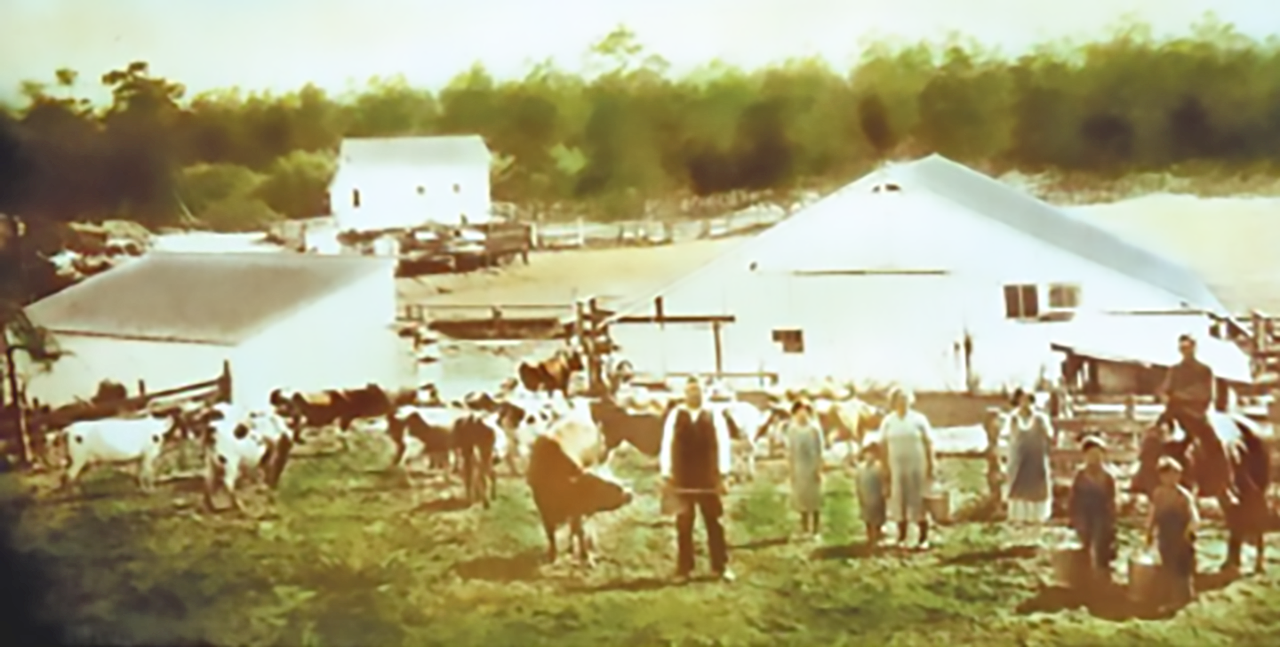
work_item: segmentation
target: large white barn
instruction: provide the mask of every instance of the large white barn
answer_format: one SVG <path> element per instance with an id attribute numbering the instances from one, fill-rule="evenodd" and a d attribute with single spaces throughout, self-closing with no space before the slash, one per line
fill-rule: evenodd
<path id="1" fill-rule="evenodd" d="M 231 367 L 233 403 L 264 407 L 274 388 L 311 390 L 357 387 L 373 382 L 395 389 L 413 385 L 415 366 L 410 349 L 394 330 L 396 311 L 394 261 L 367 257 L 248 253 L 224 254 L 152 252 L 147 256 L 94 277 L 31 305 L 27 312 L 34 323 L 47 329 L 65 354 L 46 371 L 34 366 L 20 366 L 28 397 L 56 406 L 93 395 L 100 381 L 108 379 L 124 384 L 132 393 L 141 379 L 150 393 L 217 378 L 227 361 Z"/>
<path id="2" fill-rule="evenodd" d="M 491 211 L 490 178 L 491 153 L 480 135 L 452 135 L 448 136 L 344 139 L 341 144 L 337 171 L 328 189 L 330 208 L 340 231 L 370 231 L 411 228 L 433 223 L 452 225 L 487 222 Z"/>
<path id="3" fill-rule="evenodd" d="M 703 373 L 774 373 L 787 383 L 831 376 L 864 384 L 900 383 L 922 391 L 998 390 L 1058 375 L 1060 358 L 1050 350 L 1050 343 L 1077 344 L 1082 334 L 1094 341 L 1118 312 L 1204 310 L 1221 314 L 1224 307 L 1200 279 L 1185 266 L 1127 242 L 1093 224 L 939 155 L 888 166 L 856 181 L 734 249 L 651 298 L 623 308 L 609 332 L 638 371 L 658 374 Z M 1205 337 L 1211 321 L 1204 316 L 1145 319 L 1164 335 L 1188 323 L 1190 331 Z M 642 323 L 660 306 L 664 318 L 683 317 L 688 323 Z M 1114 346 L 1136 330 L 1131 321 L 1115 328 Z M 697 318 L 733 317 L 719 324 L 697 322 Z M 1164 340 L 1170 356 L 1176 355 L 1175 338 Z M 1229 358 L 1236 366 L 1247 357 Z"/>

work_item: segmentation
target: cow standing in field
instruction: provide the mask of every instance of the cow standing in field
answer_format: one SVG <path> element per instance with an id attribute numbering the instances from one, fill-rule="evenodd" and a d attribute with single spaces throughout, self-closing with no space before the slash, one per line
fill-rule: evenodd
<path id="1" fill-rule="evenodd" d="M 245 411 L 230 405 L 219 405 L 214 408 L 210 429 L 205 439 L 205 476 L 204 505 L 208 511 L 216 511 L 213 496 L 219 487 L 226 491 L 235 510 L 244 513 L 245 509 L 235 490 L 242 476 L 255 475 L 271 491 L 277 488 L 292 449 L 292 435 L 284 418 L 271 411 Z"/>
<path id="2" fill-rule="evenodd" d="M 137 480 L 143 492 L 153 492 L 156 479 L 155 464 L 165 447 L 166 441 L 176 436 L 184 423 L 176 416 L 132 418 L 114 418 L 74 422 L 60 433 L 67 446 L 67 468 L 62 480 L 62 488 L 67 488 L 76 483 L 86 467 L 102 464 L 111 465 L 138 464 Z"/>
<path id="3" fill-rule="evenodd" d="M 556 352 L 552 357 L 537 363 L 522 362 L 517 369 L 517 375 L 522 386 L 528 391 L 534 393 L 544 392 L 549 393 L 559 392 L 566 400 L 569 396 L 569 388 L 574 374 L 585 369 L 581 353 L 570 349 L 563 349 Z"/>
<path id="4" fill-rule="evenodd" d="M 349 439 L 345 434 L 357 420 L 383 417 L 392 413 L 399 407 L 416 403 L 419 391 L 412 389 L 406 389 L 388 392 L 375 384 L 371 383 L 363 387 L 352 389 L 335 389 L 311 393 L 298 392 L 290 394 L 278 389 L 270 393 L 270 401 L 277 412 L 291 420 L 294 444 L 303 444 L 302 431 L 305 427 L 319 427 L 336 423 L 340 433 L 339 437 L 344 449 L 348 448 Z"/>
<path id="5" fill-rule="evenodd" d="M 531 448 L 527 479 L 548 541 L 548 563 L 554 563 L 558 556 L 556 534 L 558 527 L 567 523 L 570 530 L 570 548 L 586 566 L 593 563 L 593 544 L 585 527 L 586 521 L 594 514 L 618 509 L 630 503 L 634 497 L 631 490 L 615 479 L 604 464 L 608 452 L 601 431 L 595 424 L 579 415 L 568 415 L 556 421 L 547 433 L 536 438 Z"/>

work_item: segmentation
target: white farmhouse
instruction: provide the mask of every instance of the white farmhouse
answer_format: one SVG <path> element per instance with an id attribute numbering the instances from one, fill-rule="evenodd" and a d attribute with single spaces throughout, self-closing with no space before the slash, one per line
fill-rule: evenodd
<path id="1" fill-rule="evenodd" d="M 341 144 L 337 171 L 329 187 L 330 208 L 340 231 L 373 231 L 416 227 L 429 223 L 452 225 L 486 222 L 490 216 L 490 171 L 491 153 L 480 135 L 452 135 L 452 136 L 344 139 Z"/>
<path id="2" fill-rule="evenodd" d="M 1118 312 L 1204 310 L 1219 313 L 1224 309 L 1212 292 L 1187 267 L 1131 244 L 1085 220 L 938 155 L 911 162 L 887 166 L 847 186 L 734 249 L 658 294 L 617 312 L 609 333 L 638 371 L 656 374 L 705 373 L 773 373 L 786 383 L 831 377 L 867 384 L 899 383 L 921 391 L 992 391 L 1059 375 L 1061 358 L 1050 350 L 1051 344 L 1076 344 L 1082 334 L 1093 340 Z M 1209 319 L 1196 316 L 1191 332 L 1207 336 Z M 1119 326 L 1114 344 L 1125 345 L 1122 336 L 1134 334 L 1134 325 Z M 645 323 L 659 308 L 666 323 Z M 1174 337 L 1162 340 L 1171 355 L 1176 349 Z M 1172 335 L 1167 319 L 1155 329 Z"/>
<path id="3" fill-rule="evenodd" d="M 56 406 L 94 395 L 100 380 L 109 379 L 124 384 L 132 394 L 139 379 L 150 393 L 215 379 L 229 361 L 233 403 L 265 407 L 274 388 L 312 390 L 357 387 L 373 382 L 395 389 L 413 385 L 415 367 L 411 351 L 395 332 L 396 300 L 392 260 L 365 257 L 246 253 L 225 254 L 153 252 L 138 260 L 108 271 L 29 306 L 28 313 L 33 322 L 49 330 L 61 351 L 67 352 L 46 371 L 30 366 L 21 367 L 29 397 Z"/>

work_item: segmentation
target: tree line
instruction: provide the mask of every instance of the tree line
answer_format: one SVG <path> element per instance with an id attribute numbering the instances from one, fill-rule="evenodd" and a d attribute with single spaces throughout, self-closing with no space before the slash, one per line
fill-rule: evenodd
<path id="1" fill-rule="evenodd" d="M 797 59 L 752 72 L 715 62 L 681 78 L 671 78 L 665 61 L 645 49 L 633 33 L 621 27 L 592 47 L 590 79 L 541 63 L 520 80 L 497 80 L 478 64 L 437 92 L 412 87 L 401 79 L 373 79 L 363 91 L 336 97 L 312 85 L 287 94 L 247 93 L 234 89 L 189 96 L 181 83 L 154 75 L 144 61 L 102 75 L 113 99 L 100 107 L 76 95 L 84 80 L 73 70 L 58 70 L 50 80 L 24 83 L 25 104 L 0 110 L 0 211 L 48 221 L 123 218 L 158 227 L 197 221 L 218 229 L 247 229 L 279 219 L 326 213 L 325 187 L 334 170 L 334 154 L 342 137 L 479 133 L 495 152 L 493 198 L 527 205 L 586 204 L 603 217 L 629 218 L 654 198 L 737 190 L 780 190 L 841 182 L 881 160 L 938 153 L 986 170 L 1060 171 L 1111 174 L 1201 165 L 1233 169 L 1268 169 L 1280 152 L 1280 41 L 1256 42 L 1210 16 L 1182 37 L 1156 40 L 1146 26 L 1128 24 L 1100 42 L 1049 42 L 1014 58 L 959 36 L 935 43 L 871 43 L 854 69 L 840 70 L 816 59 Z"/>

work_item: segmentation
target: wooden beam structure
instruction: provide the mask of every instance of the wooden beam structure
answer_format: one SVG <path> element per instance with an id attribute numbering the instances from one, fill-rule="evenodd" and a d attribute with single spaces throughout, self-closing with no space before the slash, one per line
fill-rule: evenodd
<path id="1" fill-rule="evenodd" d="M 623 316 L 615 319 L 610 323 L 631 324 L 719 324 L 734 323 L 737 319 L 732 315 L 699 315 L 647 316 L 639 315 L 637 316 Z"/>

